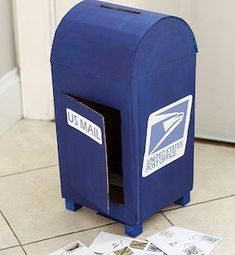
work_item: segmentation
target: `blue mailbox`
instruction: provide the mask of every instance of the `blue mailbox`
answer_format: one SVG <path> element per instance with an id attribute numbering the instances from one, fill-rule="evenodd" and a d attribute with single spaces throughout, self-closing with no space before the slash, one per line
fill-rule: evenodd
<path id="1" fill-rule="evenodd" d="M 142 232 L 142 224 L 144 220 L 174 202 L 183 205 L 189 203 L 193 182 L 194 123 L 195 67 L 197 47 L 194 36 L 189 26 L 180 18 L 92 0 L 86 0 L 77 5 L 65 15 L 57 29 L 53 44 L 51 58 L 57 134 L 62 195 L 66 202 L 66 208 L 74 211 L 83 206 L 94 209 L 101 214 L 124 223 L 126 235 L 135 236 Z"/>

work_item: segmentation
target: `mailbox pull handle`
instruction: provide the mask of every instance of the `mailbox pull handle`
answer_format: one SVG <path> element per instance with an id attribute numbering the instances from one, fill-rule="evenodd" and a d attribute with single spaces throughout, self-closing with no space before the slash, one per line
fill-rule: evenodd
<path id="1" fill-rule="evenodd" d="M 131 10 L 119 7 L 114 6 L 106 5 L 101 4 L 100 7 L 113 10 L 118 11 L 119 11 L 135 14 L 141 14 L 141 12 L 139 11 Z"/>

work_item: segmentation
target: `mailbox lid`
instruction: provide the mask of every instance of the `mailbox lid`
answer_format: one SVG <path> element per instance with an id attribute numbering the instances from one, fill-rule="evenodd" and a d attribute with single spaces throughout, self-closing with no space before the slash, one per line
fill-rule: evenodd
<path id="1" fill-rule="evenodd" d="M 167 15 L 140 10 L 98 1 L 86 0 L 75 6 L 62 20 L 57 29 L 52 49 L 51 62 L 69 67 L 75 67 L 78 72 L 82 74 L 89 74 L 112 79 L 126 80 L 130 81 L 132 77 L 133 65 L 137 49 L 140 42 L 151 26 Z"/>
<path id="2" fill-rule="evenodd" d="M 131 81 L 136 76 L 147 73 L 151 67 L 154 69 L 157 63 L 170 62 L 177 57 L 197 51 L 197 48 L 194 36 L 189 26 L 182 19 L 175 17 L 151 12 L 93 0 L 85 0 L 77 5 L 66 14 L 57 29 L 53 44 L 51 58 L 51 62 L 69 67 L 75 67 L 78 72 L 82 74 L 88 74 L 111 79 Z M 171 51 L 163 47 L 165 40 L 171 40 L 169 34 L 173 36 Z M 149 60 L 149 57 L 155 60 L 154 66 Z M 176 43 L 181 43 L 181 47 L 177 47 Z"/>
<path id="3" fill-rule="evenodd" d="M 133 79 L 138 80 L 141 76 L 145 75 L 150 75 L 154 73 L 157 75 L 164 68 L 171 65 L 172 63 L 179 62 L 183 59 L 188 57 L 193 56 L 198 52 L 197 44 L 193 33 L 190 27 L 183 19 L 177 17 L 169 16 L 163 18 L 157 22 L 153 25 L 151 27 L 145 35 L 138 46 L 138 50 L 136 54 L 135 61 L 133 69 Z M 177 73 L 177 66 L 175 69 Z"/>

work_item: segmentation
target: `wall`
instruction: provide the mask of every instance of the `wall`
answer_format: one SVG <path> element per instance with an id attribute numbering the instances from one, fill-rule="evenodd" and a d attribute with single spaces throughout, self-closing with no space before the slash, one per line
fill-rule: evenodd
<path id="1" fill-rule="evenodd" d="M 1 77 L 8 72 L 14 68 L 16 64 L 15 61 L 14 39 L 13 32 L 13 27 L 12 10 L 11 1 L 7 0 L 1 0 L 0 3 L 0 55 L 0 77 Z"/>
<path id="2" fill-rule="evenodd" d="M 234 48 L 235 36 L 235 0 L 229 0 L 224 1 L 216 0 L 198 0 L 194 2 L 194 28 L 197 38 L 199 49 L 197 75 L 197 122 L 196 135 L 200 137 L 231 142 L 235 142 L 235 52 Z"/>
<path id="3" fill-rule="evenodd" d="M 0 135 L 4 132 L 22 117 L 21 102 L 21 96 L 20 81 L 18 71 L 16 67 L 15 48 L 13 26 L 13 17 L 11 1 L 7 0 L 1 0 L 0 3 Z"/>
<path id="4" fill-rule="evenodd" d="M 22 88 L 23 110 L 23 116 L 26 118 L 46 120 L 51 120 L 54 118 L 53 105 L 52 91 L 50 69 L 50 52 L 52 40 L 52 36 L 54 29 L 53 21 L 54 17 L 53 10 L 54 12 L 54 1 L 48 0 L 39 1 L 25 0 L 14 0 L 13 5 L 14 3 L 16 26 L 16 32 L 18 51 L 18 58 L 20 69 Z"/>

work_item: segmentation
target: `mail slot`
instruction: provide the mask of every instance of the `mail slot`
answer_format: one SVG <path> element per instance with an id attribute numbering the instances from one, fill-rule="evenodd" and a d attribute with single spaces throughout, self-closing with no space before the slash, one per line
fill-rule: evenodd
<path id="1" fill-rule="evenodd" d="M 66 208 L 75 211 L 83 206 L 94 209 L 101 214 L 124 223 L 126 235 L 135 236 L 141 233 L 144 220 L 173 203 L 184 205 L 190 201 L 190 195 L 193 185 L 194 124 L 195 66 L 197 48 L 194 36 L 189 26 L 180 18 L 92 0 L 88 0 L 80 3 L 66 14 L 57 29 L 53 44 L 51 58 L 57 134 L 62 195 L 66 202 Z"/>

